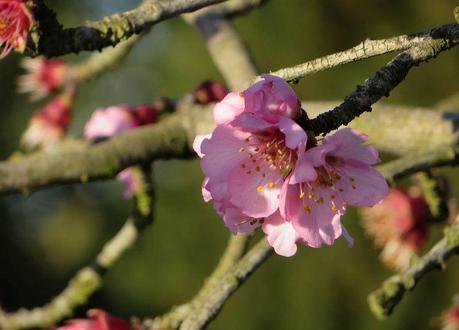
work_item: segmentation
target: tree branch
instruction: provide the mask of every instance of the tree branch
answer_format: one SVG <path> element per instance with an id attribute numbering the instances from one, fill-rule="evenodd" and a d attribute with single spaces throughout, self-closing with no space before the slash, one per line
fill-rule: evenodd
<path id="1" fill-rule="evenodd" d="M 150 162 L 157 159 L 186 158 L 196 156 L 192 150 L 192 141 L 196 135 L 210 133 L 215 126 L 210 109 L 212 105 L 204 107 L 196 105 L 188 105 L 156 124 L 143 127 L 116 136 L 108 140 L 96 144 L 80 141 L 67 143 L 48 151 L 41 151 L 10 160 L 0 162 L 0 194 L 19 192 L 26 193 L 58 184 L 82 182 L 113 178 L 118 172 L 129 166 Z M 370 141 L 382 151 L 404 154 L 419 150 L 426 151 L 426 157 L 436 155 L 434 151 L 455 146 L 458 136 L 459 114 L 445 113 L 431 110 L 389 105 L 377 105 L 378 111 L 366 114 L 351 123 L 351 126 L 364 132 L 371 132 Z M 313 115 L 329 108 L 332 103 L 322 102 L 306 102 L 307 112 Z M 451 161 L 446 159 L 446 163 Z"/>
<path id="2" fill-rule="evenodd" d="M 136 8 L 129 11 L 108 16 L 99 21 L 91 22 L 79 27 L 64 29 L 57 20 L 55 13 L 44 5 L 43 1 L 39 1 L 34 13 L 35 19 L 39 22 L 37 28 L 32 31 L 26 51 L 26 55 L 35 56 L 42 54 L 50 57 L 85 51 L 99 50 L 109 46 L 113 46 L 135 34 L 139 33 L 164 20 L 214 4 L 219 3 L 226 0 L 172 0 L 168 1 L 154 0 L 145 0 Z"/>
<path id="3" fill-rule="evenodd" d="M 310 75 L 346 64 L 373 57 L 390 53 L 397 51 L 403 51 L 424 44 L 434 44 L 439 38 L 448 39 L 457 39 L 457 27 L 453 24 L 448 24 L 427 32 L 418 33 L 409 35 L 403 35 L 391 38 L 378 40 L 366 39 L 356 46 L 346 50 L 312 60 L 301 64 L 271 72 L 271 74 L 276 75 L 290 82 L 294 82 L 300 79 Z"/>
<path id="4" fill-rule="evenodd" d="M 152 223 L 153 217 L 154 191 L 151 180 L 151 171 L 148 165 L 141 169 L 135 169 L 142 174 L 141 185 L 135 196 L 133 212 L 119 232 L 108 242 L 103 247 L 92 264 L 81 269 L 70 281 L 65 289 L 48 303 L 41 307 L 37 307 L 30 310 L 21 309 L 13 313 L 6 313 L 0 309 L 0 329 L 46 328 L 55 324 L 64 318 L 71 315 L 75 308 L 86 303 L 89 298 L 102 284 L 102 278 L 105 273 L 121 256 L 125 251 L 134 245 L 140 233 L 147 225 Z"/>
<path id="5" fill-rule="evenodd" d="M 411 68 L 436 56 L 442 52 L 451 48 L 459 43 L 459 24 L 449 24 L 432 31 L 432 39 L 413 47 L 397 56 L 374 75 L 366 80 L 363 85 L 359 85 L 355 91 L 345 98 L 344 102 L 332 110 L 320 115 L 316 118 L 312 120 L 304 120 L 299 123 L 304 129 L 313 131 L 317 135 L 324 134 L 336 129 L 342 125 L 346 125 L 361 114 L 372 110 L 371 106 L 384 96 L 388 96 L 391 91 L 401 82 L 403 81 Z"/>
<path id="6" fill-rule="evenodd" d="M 378 319 L 384 319 L 388 317 L 403 297 L 406 291 L 413 290 L 419 281 L 430 272 L 435 269 L 443 269 L 446 267 L 445 262 L 452 256 L 459 253 L 459 218 L 457 218 L 454 224 L 445 229 L 445 235 L 433 248 L 417 261 L 405 272 L 399 275 L 396 275 L 386 280 L 379 289 L 370 294 L 368 298 L 368 302 L 373 313 Z"/>
<path id="7" fill-rule="evenodd" d="M 188 330 L 201 329 L 205 328 L 208 323 L 214 319 L 225 303 L 232 295 L 249 277 L 272 253 L 272 249 L 266 240 L 262 239 L 219 281 L 213 285 L 209 287 L 207 291 L 202 294 L 197 296 L 192 302 L 194 312 L 189 314 L 180 327 L 181 330 Z"/>

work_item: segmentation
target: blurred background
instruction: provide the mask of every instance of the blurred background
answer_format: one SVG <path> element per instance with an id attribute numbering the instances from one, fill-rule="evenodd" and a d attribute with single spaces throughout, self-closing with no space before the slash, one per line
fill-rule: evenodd
<path id="1" fill-rule="evenodd" d="M 378 252 L 364 234 L 355 210 L 350 210 L 343 221 L 357 243 L 350 249 L 342 238 L 333 247 L 317 249 L 301 248 L 293 258 L 271 257 L 230 300 L 209 329 L 435 329 L 435 318 L 448 305 L 454 293 L 459 292 L 459 258 L 451 260 L 445 272 L 432 273 L 423 280 L 413 293 L 408 293 L 389 321 L 376 321 L 367 308 L 366 297 L 391 273 L 378 261 Z M 114 181 L 52 188 L 25 196 L 4 196 L 0 200 L 0 303 L 8 310 L 45 304 L 64 287 L 74 272 L 89 262 L 102 246 L 122 225 L 129 213 L 131 202 L 120 197 L 122 186 Z M 83 316 L 88 307 L 98 307 L 121 316 L 154 316 L 168 311 L 170 307 L 184 302 L 194 295 L 217 261 L 230 235 L 210 205 L 202 202 L 200 185 L 203 177 L 196 160 L 155 162 L 158 201 L 155 224 L 144 232 L 138 243 L 107 273 L 103 287 L 77 315 Z M 376 39 L 423 31 L 453 21 L 453 10 L 458 0 L 380 0 L 370 1 L 272 0 L 264 7 L 234 22 L 249 46 L 260 71 L 267 72 L 351 47 L 368 37 Z M 141 40 L 122 64 L 82 87 L 75 106 L 71 134 L 82 137 L 84 123 L 96 108 L 126 102 L 134 104 L 149 102 L 161 96 L 176 98 L 191 91 L 202 81 L 209 78 L 223 80 L 215 68 L 197 31 L 178 18 L 155 26 L 148 36 Z M 459 52 L 456 48 L 413 70 L 408 77 L 384 102 L 423 106 L 429 106 L 457 91 L 459 86 Z M 19 139 L 32 113 L 41 103 L 29 103 L 25 96 L 16 94 L 16 77 L 23 71 L 18 67 L 20 56 L 11 55 L 0 62 L 0 151 L 2 159 L 8 158 L 17 148 Z M 342 67 L 306 78 L 294 87 L 303 100 L 341 100 L 391 57 L 383 56 Z M 132 8 L 139 1 L 117 0 L 80 1 L 46 1 L 66 26 L 71 26 L 115 12 Z M 453 185 L 459 178 L 453 171 L 447 170 L 455 195 L 459 192 Z M 441 234 L 441 227 L 430 232 L 429 240 L 432 244 Z M 85 55 L 64 57 L 71 61 L 83 59 Z"/>

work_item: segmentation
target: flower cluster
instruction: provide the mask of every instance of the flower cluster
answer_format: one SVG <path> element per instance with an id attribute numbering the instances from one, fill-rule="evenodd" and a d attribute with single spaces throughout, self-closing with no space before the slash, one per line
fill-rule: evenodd
<path id="1" fill-rule="evenodd" d="M 0 47 L 3 47 L 0 57 L 1 58 L 5 57 L 13 49 L 20 52 L 23 52 L 26 46 L 28 33 L 33 23 L 33 16 L 25 1 L 27 0 L 0 0 Z"/>
<path id="2" fill-rule="evenodd" d="M 94 112 L 89 120 L 86 124 L 84 133 L 86 138 L 93 139 L 107 138 L 137 127 L 157 122 L 159 118 L 160 109 L 154 106 L 146 105 L 142 105 L 134 107 L 124 104 L 122 105 L 114 106 L 103 109 L 99 109 Z M 124 184 L 125 188 L 122 196 L 126 198 L 131 198 L 140 187 L 141 176 L 135 168 L 127 168 L 118 174 L 117 179 Z"/>
<path id="3" fill-rule="evenodd" d="M 388 266 L 397 271 L 404 271 L 409 267 L 412 257 L 418 254 L 426 242 L 427 238 L 427 225 L 426 220 L 429 215 L 429 211 L 427 203 L 423 195 L 414 186 L 408 192 L 401 188 L 392 189 L 387 196 L 381 203 L 369 209 L 361 209 L 363 224 L 368 234 L 374 238 L 375 245 L 382 248 L 381 257 L 382 261 Z"/>
<path id="4" fill-rule="evenodd" d="M 55 97 L 41 109 L 36 112 L 35 113 L 30 120 L 29 125 L 21 139 L 21 144 L 25 149 L 30 150 L 40 147 L 52 147 L 64 137 L 68 130 L 71 114 L 71 106 L 73 102 L 74 96 L 73 90 L 69 90 Z"/>
<path id="5" fill-rule="evenodd" d="M 60 90 L 64 85 L 68 75 L 69 67 L 64 61 L 57 59 L 48 59 L 44 57 L 38 57 L 33 59 L 27 58 L 23 60 L 22 64 L 27 73 L 20 77 L 18 83 L 18 91 L 22 93 L 31 93 L 31 100 L 37 100 L 45 97 Z"/>
<path id="6" fill-rule="evenodd" d="M 89 310 L 87 314 L 89 318 L 87 319 L 77 319 L 69 321 L 68 324 L 56 328 L 53 330 L 130 330 L 131 328 L 128 323 L 124 320 L 113 316 L 109 314 L 102 310 L 97 309 Z"/>
<path id="7" fill-rule="evenodd" d="M 300 105 L 295 93 L 286 82 L 276 76 L 264 75 L 260 81 L 241 93 L 230 93 L 214 107 L 213 112 L 217 126 L 211 135 L 196 137 L 194 147 L 201 159 L 201 166 L 206 176 L 202 188 L 205 201 L 213 200 L 215 209 L 223 218 L 226 226 L 234 233 L 249 233 L 261 226 L 270 244 L 279 255 L 288 256 L 295 255 L 298 244 L 317 248 L 324 244 L 331 245 L 341 234 L 351 241 L 340 220 L 348 204 L 358 206 L 374 206 L 388 193 L 386 180 L 371 166 L 379 161 L 377 150 L 366 144 L 366 136 L 348 128 L 342 129 L 320 141 L 308 136 L 294 120 L 300 115 Z"/>

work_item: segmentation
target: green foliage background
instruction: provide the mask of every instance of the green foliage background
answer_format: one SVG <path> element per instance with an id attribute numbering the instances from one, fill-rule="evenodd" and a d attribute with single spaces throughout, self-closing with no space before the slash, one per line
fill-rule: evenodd
<path id="1" fill-rule="evenodd" d="M 227 304 L 218 319 L 210 325 L 211 329 L 426 329 L 434 327 L 433 319 L 448 305 L 453 294 L 459 291 L 459 260 L 450 261 L 447 272 L 430 274 L 413 293 L 408 294 L 393 316 L 386 322 L 377 322 L 367 310 L 366 295 L 391 273 L 380 264 L 369 240 L 364 237 L 355 210 L 350 210 L 344 221 L 357 243 L 350 249 L 342 239 L 332 247 L 318 250 L 303 248 L 292 258 L 272 257 Z M 0 198 L 0 302 L 10 310 L 43 304 L 60 291 L 75 271 L 90 261 L 106 240 L 119 229 L 129 212 L 130 202 L 120 199 L 121 186 L 115 181 L 53 188 L 26 196 L 8 196 Z M 200 195 L 201 174 L 197 160 L 159 162 L 155 164 L 158 200 L 155 226 L 147 229 L 136 246 L 107 274 L 104 286 L 90 301 L 90 307 L 99 307 L 123 316 L 153 316 L 165 312 L 173 305 L 182 303 L 194 295 L 219 258 L 229 235 L 222 222 Z M 454 0 L 380 0 L 370 1 L 308 0 L 272 0 L 267 6 L 236 21 L 236 25 L 249 46 L 261 71 L 266 72 L 351 47 L 367 37 L 376 39 L 426 30 L 453 21 Z M 121 103 L 145 103 L 161 96 L 178 97 L 190 91 L 205 78 L 222 79 L 216 70 L 197 31 L 178 18 L 158 25 L 135 48 L 122 65 L 81 88 L 75 108 L 71 131 L 74 136 L 81 136 L 84 123 L 95 108 Z M 459 52 L 455 49 L 411 71 L 406 81 L 384 102 L 429 106 L 459 89 Z M 32 112 L 40 105 L 28 102 L 24 96 L 15 94 L 15 82 L 20 56 L 12 55 L 0 62 L 0 153 L 4 160 L 13 152 Z M 340 100 L 391 57 L 385 56 L 349 65 L 304 79 L 294 87 L 303 100 Z M 47 1 L 67 26 L 77 25 L 86 19 L 97 19 L 107 14 L 133 7 L 137 1 Z M 441 230 L 432 230 L 430 242 L 438 238 Z M 453 171 L 448 171 L 453 184 L 457 180 Z M 83 56 L 67 56 L 70 61 L 79 60 Z M 85 308 L 78 311 L 80 316 L 84 315 Z"/>

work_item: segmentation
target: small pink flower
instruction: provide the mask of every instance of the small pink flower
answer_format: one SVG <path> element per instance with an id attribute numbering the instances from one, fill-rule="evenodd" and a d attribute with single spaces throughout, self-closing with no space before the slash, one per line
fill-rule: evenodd
<path id="1" fill-rule="evenodd" d="M 111 315 L 102 310 L 97 309 L 89 310 L 87 314 L 89 318 L 87 319 L 77 319 L 69 321 L 68 324 L 54 328 L 54 330 L 132 330 L 129 324 L 124 320 Z"/>
<path id="2" fill-rule="evenodd" d="M 294 170 L 284 184 L 282 194 L 282 204 L 279 212 L 296 231 L 299 237 L 298 242 L 316 248 L 323 244 L 330 245 L 342 234 L 352 245 L 352 240 L 341 224 L 340 217 L 344 214 L 347 205 L 360 206 L 371 206 L 376 204 L 387 194 L 388 186 L 381 174 L 370 166 L 379 161 L 378 154 L 373 147 L 362 144 L 366 141 L 367 137 L 348 128 L 344 128 L 329 136 L 325 137 L 322 143 L 307 150 L 300 155 Z M 268 219 L 263 226 L 267 227 L 270 223 Z M 269 239 L 270 232 L 265 230 Z"/>
<path id="3" fill-rule="evenodd" d="M 21 142 L 26 149 L 33 149 L 37 147 L 48 147 L 52 146 L 61 140 L 67 133 L 70 121 L 71 111 L 71 104 L 72 106 L 74 96 L 73 91 L 69 92 L 65 92 L 51 100 L 45 107 L 35 113 L 32 117 L 27 128 L 22 137 Z"/>
<path id="4" fill-rule="evenodd" d="M 331 245 L 341 235 L 352 241 L 339 221 L 348 204 L 358 206 L 371 206 L 377 203 L 387 194 L 388 188 L 385 179 L 370 166 L 379 161 L 378 154 L 374 148 L 365 144 L 367 137 L 350 129 L 343 129 L 323 139 L 320 144 L 309 143 L 305 131 L 292 120 L 298 116 L 299 103 L 294 92 L 284 81 L 277 77 L 264 75 L 262 80 L 240 94 L 230 93 L 214 107 L 214 118 L 218 126 L 210 136 L 198 136 L 195 140 L 194 147 L 201 159 L 201 166 L 206 176 L 202 189 L 204 200 L 213 200 L 215 209 L 223 218 L 225 225 L 234 233 L 251 232 L 261 225 L 269 242 L 279 255 L 290 256 L 296 253 L 298 243 L 312 247 L 319 247 L 323 244 Z"/>
<path id="5" fill-rule="evenodd" d="M 104 109 L 99 109 L 94 112 L 86 124 L 84 133 L 85 137 L 92 139 L 98 138 L 109 137 L 126 131 L 136 127 L 156 122 L 158 119 L 158 113 L 154 107 L 143 105 L 132 107 L 126 104 L 113 106 Z"/>
<path id="6" fill-rule="evenodd" d="M 200 84 L 195 90 L 193 94 L 197 103 L 205 105 L 210 103 L 219 102 L 226 96 L 229 92 L 225 86 L 220 83 L 211 80 L 207 80 Z"/>
<path id="7" fill-rule="evenodd" d="M 29 31 L 33 23 L 33 16 L 30 10 L 27 6 L 25 0 L 0 0 L 0 44 L 3 48 L 0 58 L 4 57 L 13 49 L 20 52 L 23 52 L 25 48 Z"/>
<path id="8" fill-rule="evenodd" d="M 381 254 L 381 258 L 385 264 L 397 271 L 402 271 L 409 267 L 412 257 L 418 254 L 426 242 L 427 236 L 426 218 L 429 215 L 427 203 L 422 195 L 414 196 L 399 188 L 397 189 L 392 189 L 382 202 L 370 209 L 365 209 L 361 210 L 363 223 L 368 234 L 374 238 L 375 245 L 383 248 Z"/>
<path id="9" fill-rule="evenodd" d="M 31 59 L 23 59 L 23 67 L 29 72 L 19 78 L 18 85 L 19 92 L 24 93 L 31 93 L 31 99 L 36 100 L 47 96 L 61 89 L 65 82 L 68 71 L 68 66 L 62 60 L 56 59 L 47 59 L 43 57 Z"/>

